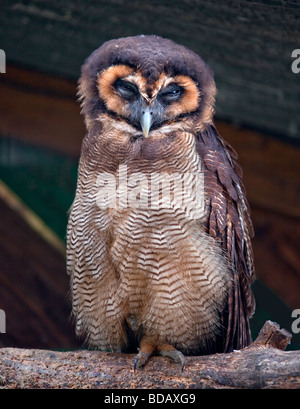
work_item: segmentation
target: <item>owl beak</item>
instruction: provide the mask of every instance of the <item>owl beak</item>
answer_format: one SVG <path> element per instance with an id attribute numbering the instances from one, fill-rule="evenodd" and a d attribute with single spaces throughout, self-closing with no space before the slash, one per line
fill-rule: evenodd
<path id="1" fill-rule="evenodd" d="M 150 110 L 147 106 L 142 112 L 141 119 L 140 117 L 140 122 L 144 136 L 147 137 L 148 137 L 149 132 L 152 124 L 152 112 L 150 112 Z"/>

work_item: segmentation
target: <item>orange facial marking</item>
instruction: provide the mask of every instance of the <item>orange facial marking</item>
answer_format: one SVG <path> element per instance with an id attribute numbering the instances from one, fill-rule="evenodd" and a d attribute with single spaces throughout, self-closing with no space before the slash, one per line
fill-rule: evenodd
<path id="1" fill-rule="evenodd" d="M 177 76 L 172 80 L 184 89 L 182 96 L 178 102 L 171 104 L 168 110 L 168 114 L 175 117 L 181 114 L 195 111 L 198 108 L 200 99 L 200 92 L 196 84 L 190 77 L 182 75 Z"/>
<path id="2" fill-rule="evenodd" d="M 129 115 L 123 101 L 119 95 L 115 92 L 114 85 L 115 81 L 120 78 L 124 78 L 130 76 L 134 72 L 132 68 L 126 65 L 115 65 L 117 66 L 112 66 L 98 74 L 98 80 L 97 78 L 98 85 L 98 89 L 100 96 L 103 100 L 109 110 L 113 111 L 121 115 Z"/>
<path id="3" fill-rule="evenodd" d="M 179 115 L 195 111 L 199 105 L 201 95 L 196 83 L 190 77 L 183 75 L 178 75 L 174 77 L 170 77 L 163 72 L 155 83 L 150 88 L 146 80 L 141 73 L 126 65 L 116 65 L 110 67 L 98 74 L 98 91 L 100 96 L 106 105 L 108 109 L 122 116 L 130 117 L 130 107 L 115 90 L 114 85 L 117 79 L 123 79 L 135 83 L 144 99 L 150 102 L 154 100 L 161 89 L 174 82 L 183 88 L 183 94 L 179 100 L 169 105 L 166 109 L 166 117 L 170 118 L 174 118 Z"/>

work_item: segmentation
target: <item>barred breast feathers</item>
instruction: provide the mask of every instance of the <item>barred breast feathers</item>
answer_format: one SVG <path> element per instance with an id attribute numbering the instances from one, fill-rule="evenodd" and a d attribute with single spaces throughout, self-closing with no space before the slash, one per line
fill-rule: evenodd
<path id="1" fill-rule="evenodd" d="M 212 338 L 218 331 L 219 311 L 224 306 L 227 284 L 230 274 L 228 264 L 220 249 L 199 225 L 199 220 L 207 218 L 205 204 L 196 218 L 188 214 L 188 209 L 174 203 L 168 208 L 161 207 L 158 203 L 154 203 L 154 208 L 99 208 L 97 201 L 99 194 L 94 164 L 97 160 L 90 156 L 82 161 L 80 167 L 81 177 L 71 214 L 68 231 L 69 239 L 68 263 L 73 282 L 73 309 L 77 317 L 77 333 L 88 333 L 88 343 L 120 351 L 120 345 L 126 343 L 121 317 L 143 327 L 147 333 L 161 334 L 161 338 L 174 343 L 186 351 L 197 350 L 200 338 L 204 346 L 207 339 Z M 161 133 L 157 133 L 157 140 L 153 137 L 146 150 L 151 157 L 143 156 L 143 143 L 136 153 L 124 148 L 123 137 L 119 140 L 124 152 L 123 164 L 127 165 L 127 178 L 133 173 L 140 172 L 149 178 L 154 172 L 154 183 L 161 183 L 160 175 L 175 173 L 192 175 L 186 182 L 192 184 L 194 176 L 202 172 L 202 165 L 195 149 L 195 139 L 192 134 L 183 132 L 175 137 L 181 139 L 176 148 L 167 138 L 174 138 L 174 134 L 164 135 L 165 144 Z M 89 154 L 97 155 L 102 151 L 99 139 Z M 118 177 L 119 167 L 114 175 Z M 148 189 L 148 199 L 152 194 Z M 179 318 L 181 323 L 179 328 L 177 324 Z M 128 189 L 136 187 L 129 184 Z M 98 161 L 98 170 L 102 171 Z"/>

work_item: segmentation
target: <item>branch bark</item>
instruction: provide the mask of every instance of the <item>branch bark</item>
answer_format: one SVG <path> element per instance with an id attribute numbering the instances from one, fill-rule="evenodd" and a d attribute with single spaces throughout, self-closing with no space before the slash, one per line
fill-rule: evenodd
<path id="1" fill-rule="evenodd" d="M 177 364 L 172 363 L 166 358 L 160 356 L 151 358 L 145 367 L 134 372 L 133 365 L 134 354 L 121 354 L 83 350 L 61 352 L 31 349 L 5 348 L 0 349 L 0 388 L 8 389 L 15 388 L 71 388 L 130 389 L 141 388 L 145 389 L 218 388 L 300 388 L 300 351 L 284 351 L 292 336 L 284 329 L 280 330 L 278 324 L 267 321 L 254 343 L 242 350 L 226 354 L 218 354 L 205 356 L 187 357 L 185 370 L 182 372 Z"/>

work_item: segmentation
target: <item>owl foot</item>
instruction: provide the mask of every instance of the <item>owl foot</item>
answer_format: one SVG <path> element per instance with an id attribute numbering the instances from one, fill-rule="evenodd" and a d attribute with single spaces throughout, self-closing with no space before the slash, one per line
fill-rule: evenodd
<path id="1" fill-rule="evenodd" d="M 136 371 L 136 369 L 145 365 L 149 358 L 151 354 L 146 353 L 146 352 L 141 351 L 135 356 L 134 363 L 134 371 Z"/>
<path id="2" fill-rule="evenodd" d="M 143 338 L 140 344 L 139 352 L 136 356 L 134 360 L 134 371 L 136 371 L 136 368 L 144 366 L 148 360 L 155 350 L 155 343 L 154 345 L 151 341 L 144 339 Z"/>
<path id="3" fill-rule="evenodd" d="M 156 345 L 153 343 L 148 341 L 142 340 L 140 349 L 134 360 L 134 372 L 138 368 L 144 366 L 147 362 L 150 356 L 156 352 L 157 354 L 171 358 L 175 363 L 181 363 L 181 371 L 185 370 L 184 369 L 185 363 L 185 356 L 171 345 L 167 344 L 160 345 Z"/>
<path id="4" fill-rule="evenodd" d="M 179 351 L 172 346 L 167 344 L 166 344 L 162 346 L 158 348 L 157 347 L 157 351 L 161 356 L 165 356 L 170 358 L 176 363 L 181 363 L 181 371 L 185 370 L 184 369 L 185 363 L 185 357 L 182 352 Z"/>

